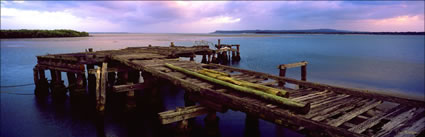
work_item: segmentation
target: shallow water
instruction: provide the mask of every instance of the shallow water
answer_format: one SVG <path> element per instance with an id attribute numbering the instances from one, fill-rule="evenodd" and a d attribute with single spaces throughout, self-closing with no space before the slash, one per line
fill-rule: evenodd
<path id="1" fill-rule="evenodd" d="M 172 126 L 160 127 L 152 121 L 148 112 L 163 111 L 184 105 L 183 98 L 183 92 L 179 89 L 169 85 L 163 85 L 155 101 L 146 106 L 140 104 L 147 104 L 143 101 L 138 102 L 138 110 L 134 113 L 125 113 L 119 102 L 120 98 L 110 100 L 115 104 L 108 104 L 104 119 L 98 120 L 87 106 L 71 103 L 69 99 L 63 103 L 54 103 L 50 98 L 44 99 L 36 99 L 32 94 L 35 86 L 14 87 L 4 87 L 6 86 L 33 83 L 32 75 L 32 69 L 36 63 L 36 55 L 59 53 L 80 52 L 90 47 L 95 50 L 116 49 L 128 47 L 154 45 L 168 46 L 171 41 L 177 45 L 192 46 L 196 40 L 204 40 L 216 43 L 219 37 L 224 44 L 241 44 L 241 61 L 233 66 L 277 75 L 278 71 L 276 67 L 280 64 L 296 62 L 304 60 L 309 62 L 308 67 L 308 81 L 311 81 L 350 87 L 401 93 L 424 97 L 424 36 L 380 35 L 221 35 L 199 34 L 92 34 L 92 37 L 72 38 L 15 39 L 1 39 L 1 133 L 1 137 L 26 136 L 94 136 L 103 134 L 107 136 L 148 136 L 171 135 L 170 131 Z M 220 136 L 243 136 L 259 134 L 263 136 L 301 136 L 274 124 L 260 120 L 259 127 L 259 132 L 252 131 L 252 127 L 245 125 L 245 113 L 229 111 L 225 114 L 218 113 Z M 207 132 L 202 117 L 195 119 L 194 132 L 191 136 L 202 136 Z M 288 77 L 300 79 L 300 69 L 289 69 L 287 73 Z M 143 100 L 143 94 L 138 95 L 139 100 Z M 199 57 L 195 60 L 200 61 Z"/>

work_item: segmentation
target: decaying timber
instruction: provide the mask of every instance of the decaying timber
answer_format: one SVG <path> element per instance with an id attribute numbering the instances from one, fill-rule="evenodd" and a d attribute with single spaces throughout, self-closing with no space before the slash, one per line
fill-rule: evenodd
<path id="1" fill-rule="evenodd" d="M 61 81 L 60 72 L 66 72 L 70 75 L 71 81 L 75 80 L 71 77 L 80 75 L 80 79 L 76 79 L 74 83 L 80 87 L 80 80 L 86 81 L 82 74 L 89 72 L 88 84 L 96 88 L 97 107 L 100 112 L 104 111 L 104 106 L 108 89 L 115 92 L 127 92 L 130 98 L 137 90 L 149 88 L 154 80 L 164 80 L 184 89 L 188 99 L 197 102 L 201 105 L 193 108 L 185 108 L 179 113 L 172 112 L 159 114 L 167 120 L 164 124 L 204 114 L 207 108 L 209 117 L 215 117 L 215 112 L 224 112 L 228 109 L 244 112 L 251 117 L 259 118 L 303 132 L 317 132 L 325 136 L 352 136 L 356 137 L 373 136 L 417 136 L 424 131 L 425 120 L 424 116 L 425 104 L 423 100 L 417 100 L 412 98 L 366 90 L 353 89 L 310 82 L 306 81 L 306 68 L 307 62 L 302 62 L 280 66 L 281 76 L 277 76 L 213 63 L 214 62 L 229 62 L 229 58 L 235 60 L 240 59 L 239 45 L 228 45 L 219 43 L 215 51 L 206 46 L 181 47 L 183 46 L 161 47 L 152 46 L 146 47 L 132 47 L 119 50 L 111 50 L 38 56 L 38 63 L 34 70 L 34 81 L 38 90 L 47 90 L 42 86 L 48 84 L 44 74 L 44 70 L 52 70 L 52 85 L 57 81 Z M 289 98 L 302 104 L 310 104 L 308 113 L 299 113 L 294 109 L 282 106 L 275 102 L 227 87 L 169 68 L 164 64 L 170 64 L 177 67 L 189 70 L 197 70 L 208 69 L 212 73 L 224 75 L 228 75 L 235 80 L 246 81 L 267 87 L 281 89 L 288 92 Z M 302 67 L 301 81 L 285 77 L 286 71 L 281 71 L 291 67 Z M 143 83 L 137 80 L 124 82 L 121 75 L 133 71 L 139 74 L 135 77 L 140 77 L 140 71 L 143 76 Z M 201 63 L 186 60 L 195 57 L 200 54 L 203 58 Z M 288 87 L 290 84 L 297 85 L 301 88 Z M 387 104 L 394 104 L 386 108 Z M 117 74 L 119 79 L 114 80 Z M 238 49 L 228 49 L 234 47 Z M 185 60 L 179 58 L 187 58 Z"/>

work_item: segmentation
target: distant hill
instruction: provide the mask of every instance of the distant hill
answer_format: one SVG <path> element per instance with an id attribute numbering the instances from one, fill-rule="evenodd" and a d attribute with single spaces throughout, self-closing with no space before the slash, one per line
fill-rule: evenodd
<path id="1" fill-rule="evenodd" d="M 235 33 L 246 33 L 265 34 L 367 34 L 386 35 L 425 35 L 425 33 L 423 32 L 375 32 L 355 31 L 341 30 L 331 29 L 308 29 L 304 30 L 218 30 L 212 33 L 219 33 L 223 34 L 230 33 L 234 34 Z"/>

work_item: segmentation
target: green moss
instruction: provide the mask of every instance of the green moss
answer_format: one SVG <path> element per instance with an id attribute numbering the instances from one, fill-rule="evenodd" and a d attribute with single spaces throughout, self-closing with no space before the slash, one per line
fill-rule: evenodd
<path id="1" fill-rule="evenodd" d="M 40 38 L 59 37 L 85 37 L 90 35 L 86 32 L 81 32 L 73 30 L 62 29 L 52 30 L 33 30 L 21 29 L 19 30 L 1 30 L 0 37 L 1 38 Z"/>

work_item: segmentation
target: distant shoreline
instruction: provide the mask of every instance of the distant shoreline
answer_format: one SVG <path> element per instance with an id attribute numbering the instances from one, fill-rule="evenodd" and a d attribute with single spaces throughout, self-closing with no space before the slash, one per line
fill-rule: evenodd
<path id="1" fill-rule="evenodd" d="M 339 30 L 329 29 L 314 29 L 310 30 L 218 30 L 210 34 L 238 34 L 242 33 L 255 34 L 342 34 L 340 35 L 349 34 L 357 34 L 376 35 L 425 35 L 425 32 L 371 32 L 351 31 Z"/>
<path id="2" fill-rule="evenodd" d="M 89 33 L 83 31 L 81 32 L 73 30 L 62 29 L 54 30 L 32 30 L 23 29 L 19 30 L 1 30 L 0 37 L 1 39 L 10 38 L 52 38 L 71 37 L 88 37 L 89 35 Z"/>

